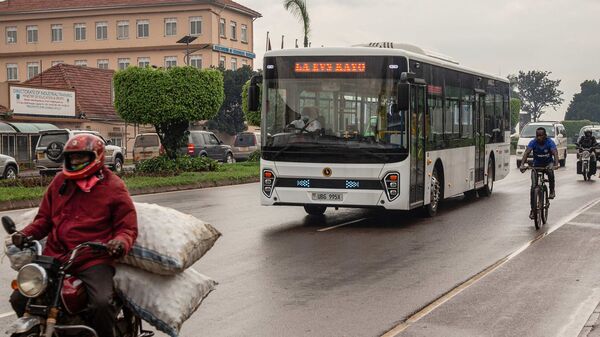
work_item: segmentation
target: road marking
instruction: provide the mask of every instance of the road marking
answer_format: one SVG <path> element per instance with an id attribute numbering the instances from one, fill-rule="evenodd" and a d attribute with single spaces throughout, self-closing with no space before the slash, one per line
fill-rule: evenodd
<path id="1" fill-rule="evenodd" d="M 6 313 L 0 314 L 0 319 L 3 318 L 9 317 L 15 314 L 14 312 L 10 312 Z"/>
<path id="2" fill-rule="evenodd" d="M 456 296 L 460 293 L 488 275 L 524 251 L 536 242 L 544 238 L 572 220 L 582 213 L 600 203 L 600 199 L 584 206 L 563 218 L 558 221 L 556 226 L 551 228 L 546 232 L 542 233 L 532 240 L 522 246 L 512 253 L 494 263 L 464 282 L 432 302 L 409 317 L 381 336 L 383 337 L 396 337 L 410 326 L 418 321 L 436 309 Z"/>
<path id="3" fill-rule="evenodd" d="M 568 225 L 590 228 L 600 229 L 600 223 L 591 223 L 573 222 L 569 222 Z"/>
<path id="4" fill-rule="evenodd" d="M 323 228 L 316 231 L 318 232 L 323 232 L 328 231 L 334 229 L 352 224 L 363 221 L 369 219 L 367 218 L 363 218 L 359 219 L 344 223 L 329 227 Z"/>

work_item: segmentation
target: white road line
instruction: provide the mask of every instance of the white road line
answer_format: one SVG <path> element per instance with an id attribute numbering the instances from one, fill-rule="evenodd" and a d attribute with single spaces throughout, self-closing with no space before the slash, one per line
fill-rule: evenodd
<path id="1" fill-rule="evenodd" d="M 0 319 L 3 318 L 9 317 L 15 314 L 14 312 L 7 312 L 9 313 L 4 313 L 0 314 Z"/>
<path id="2" fill-rule="evenodd" d="M 318 232 L 323 232 L 328 231 L 334 229 L 352 224 L 363 221 L 369 219 L 367 218 L 363 218 L 359 219 L 344 223 L 329 227 L 323 228 L 316 231 Z"/>
<path id="3" fill-rule="evenodd" d="M 512 253 L 493 264 L 429 304 L 381 336 L 384 337 L 396 337 L 410 326 L 456 296 L 464 290 L 491 273 L 527 249 L 534 243 L 555 231 L 575 218 L 582 213 L 600 203 L 600 199 L 591 203 L 560 219 L 555 226 L 551 228 L 546 232 L 542 233 Z"/>
<path id="4" fill-rule="evenodd" d="M 569 222 L 568 225 L 580 226 L 581 227 L 591 228 L 600 229 L 600 223 L 591 223 L 573 222 Z"/>

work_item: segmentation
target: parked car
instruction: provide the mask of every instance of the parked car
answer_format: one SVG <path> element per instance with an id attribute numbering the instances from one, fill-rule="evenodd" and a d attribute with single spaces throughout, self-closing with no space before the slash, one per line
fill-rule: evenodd
<path id="1" fill-rule="evenodd" d="M 233 149 L 233 153 L 236 160 L 247 160 L 252 153 L 260 149 L 261 143 L 260 133 L 248 132 L 243 132 L 237 134 L 234 141 Z"/>
<path id="2" fill-rule="evenodd" d="M 86 133 L 95 135 L 101 138 L 105 143 L 105 161 L 106 165 L 116 172 L 121 173 L 123 169 L 124 157 L 122 148 L 117 146 L 112 145 L 110 140 L 105 140 L 98 132 L 89 130 L 80 130 L 61 129 L 57 130 L 50 130 L 40 131 L 40 135 L 36 147 L 36 156 L 35 163 L 41 175 L 50 174 L 54 174 L 62 169 L 62 163 L 57 163 L 49 159 L 47 155 L 48 146 L 54 142 L 65 144 L 67 140 L 78 134 Z"/>
<path id="3" fill-rule="evenodd" d="M 19 173 L 19 168 L 15 158 L 5 155 L 0 154 L 0 178 L 9 179 L 16 179 Z"/>
<path id="4" fill-rule="evenodd" d="M 188 146 L 185 150 L 188 155 L 195 157 L 207 157 L 219 161 L 230 163 L 236 162 L 231 146 L 222 144 L 224 143 L 216 137 L 214 133 L 207 131 L 197 131 L 195 130 L 190 132 L 188 140 Z"/>
<path id="5" fill-rule="evenodd" d="M 134 143 L 133 150 L 133 159 L 136 163 L 140 161 L 154 158 L 164 154 L 164 148 L 161 143 L 159 136 L 155 133 L 144 133 L 136 136 Z"/>
<path id="6" fill-rule="evenodd" d="M 556 143 L 559 160 L 559 165 L 563 167 L 566 165 L 567 153 L 567 140 L 568 140 L 565 127 L 560 122 L 534 122 L 526 124 L 521 131 L 517 145 L 516 158 L 517 167 L 521 166 L 522 157 L 525 150 L 530 141 L 535 138 L 537 128 L 544 127 L 546 130 L 548 138 L 552 139 Z M 533 160 L 532 154 L 530 154 L 529 159 Z"/>

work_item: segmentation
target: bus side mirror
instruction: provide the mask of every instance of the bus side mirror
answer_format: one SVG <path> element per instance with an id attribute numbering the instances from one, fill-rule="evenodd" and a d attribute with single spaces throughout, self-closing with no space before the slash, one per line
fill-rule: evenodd
<path id="1" fill-rule="evenodd" d="M 410 85 L 407 83 L 399 83 L 397 87 L 397 110 L 400 111 L 406 111 L 409 109 L 410 101 Z"/>
<path id="2" fill-rule="evenodd" d="M 253 76 L 250 81 L 250 85 L 248 89 L 248 107 L 249 111 L 260 111 L 260 89 L 259 85 L 262 81 L 262 76 Z"/>

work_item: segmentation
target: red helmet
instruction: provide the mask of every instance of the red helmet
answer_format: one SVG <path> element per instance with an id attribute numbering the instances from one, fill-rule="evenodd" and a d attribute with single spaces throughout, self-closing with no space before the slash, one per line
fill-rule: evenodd
<path id="1" fill-rule="evenodd" d="M 87 178 L 94 174 L 104 166 L 105 156 L 105 148 L 104 141 L 99 137 L 92 134 L 82 133 L 84 134 L 79 134 L 68 140 L 64 147 L 64 158 L 63 173 L 66 179 L 78 180 Z M 74 167 L 71 162 L 71 156 L 74 154 L 85 154 L 90 156 L 90 160 L 87 162 Z"/>

